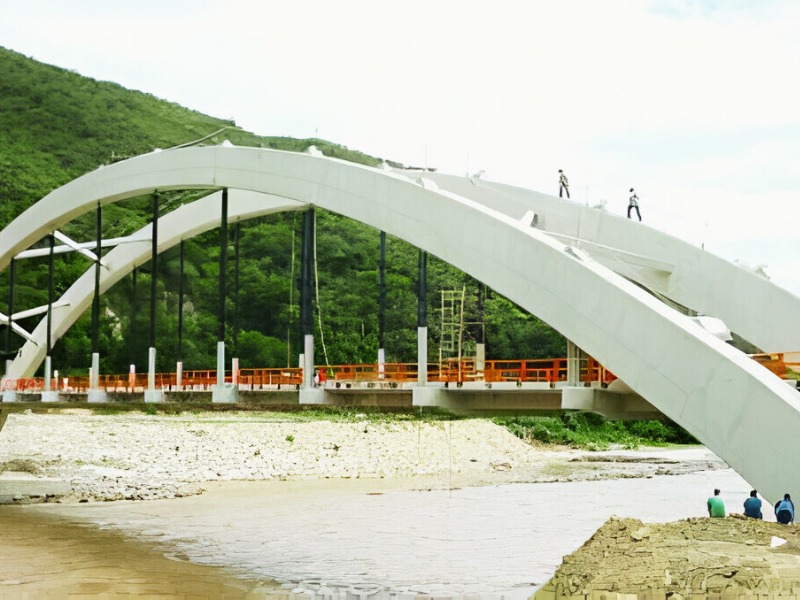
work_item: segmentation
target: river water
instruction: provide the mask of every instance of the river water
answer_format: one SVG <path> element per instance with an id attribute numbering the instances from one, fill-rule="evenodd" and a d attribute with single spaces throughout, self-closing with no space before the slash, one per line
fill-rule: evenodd
<path id="1" fill-rule="evenodd" d="M 730 469 L 686 475 L 570 483 L 521 484 L 437 490 L 397 489 L 399 483 L 381 480 L 224 483 L 210 488 L 204 495 L 177 500 L 74 505 L 48 505 L 0 509 L 0 518 L 10 523 L 17 517 L 39 515 L 72 526 L 76 523 L 98 530 L 122 535 L 177 560 L 197 565 L 213 565 L 247 581 L 275 580 L 288 593 L 312 592 L 322 597 L 334 596 L 409 597 L 420 594 L 441 597 L 524 598 L 550 577 L 565 555 L 577 549 L 610 515 L 633 517 L 648 521 L 667 521 L 706 514 L 706 500 L 714 487 L 720 487 L 728 511 L 739 512 L 750 488 L 745 481 Z M 766 505 L 765 518 L 773 517 Z"/>

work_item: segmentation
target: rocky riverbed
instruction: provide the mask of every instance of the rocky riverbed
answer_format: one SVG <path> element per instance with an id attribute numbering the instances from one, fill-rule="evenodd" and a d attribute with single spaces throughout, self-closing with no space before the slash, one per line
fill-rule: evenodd
<path id="1" fill-rule="evenodd" d="M 535 595 L 535 600 L 552 600 L 558 598 L 575 597 L 611 600 L 635 593 L 639 597 L 761 597 L 796 596 L 800 591 L 800 533 L 796 527 L 733 516 L 722 519 L 698 518 L 663 524 L 646 524 L 636 519 L 611 518 L 578 550 L 565 558 L 552 580 Z"/>
<path id="2" fill-rule="evenodd" d="M 275 480 L 382 478 L 407 480 L 411 487 L 447 487 L 503 483 L 573 481 L 683 474 L 726 466 L 704 450 L 677 460 L 667 452 L 585 452 L 567 449 L 532 446 L 487 419 L 447 420 L 408 420 L 362 416 L 348 420 L 299 420 L 273 413 L 206 413 L 171 416 L 142 414 L 98 415 L 89 410 L 79 409 L 42 414 L 12 414 L 0 434 L 0 471 L 17 471 L 68 482 L 72 492 L 63 496 L 37 500 L 80 501 L 173 498 L 200 493 L 207 482 L 238 480 L 256 481 Z M 14 501 L 30 502 L 27 496 Z"/>

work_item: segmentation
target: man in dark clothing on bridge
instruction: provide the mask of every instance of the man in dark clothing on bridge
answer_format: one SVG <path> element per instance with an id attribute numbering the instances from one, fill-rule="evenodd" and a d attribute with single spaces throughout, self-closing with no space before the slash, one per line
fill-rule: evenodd
<path id="1" fill-rule="evenodd" d="M 570 199 L 568 179 L 561 169 L 559 172 L 559 195 L 560 199 L 565 191 L 568 199 Z"/>
<path id="2" fill-rule="evenodd" d="M 639 209 L 638 200 L 638 196 L 634 193 L 634 188 L 630 188 L 630 193 L 632 194 L 629 200 L 629 204 L 627 214 L 628 219 L 632 218 L 631 217 L 631 210 L 635 208 L 638 219 L 641 223 L 641 217 Z"/>

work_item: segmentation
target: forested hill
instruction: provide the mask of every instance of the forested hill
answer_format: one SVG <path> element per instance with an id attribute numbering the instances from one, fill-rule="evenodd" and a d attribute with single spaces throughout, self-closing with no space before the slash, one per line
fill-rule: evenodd
<path id="1" fill-rule="evenodd" d="M 136 155 L 189 142 L 226 128 L 205 143 L 217 144 L 227 140 L 236 145 L 303 151 L 313 144 L 326 155 L 374 166 L 381 160 L 323 140 L 258 136 L 235 127 L 235 122 L 213 118 L 146 94 L 35 61 L 0 47 L 0 227 L 5 225 L 48 192 L 93 169 Z M 285 213 L 242 223 L 238 326 L 229 318 L 228 342 L 235 345 L 242 367 L 281 366 L 296 362 L 298 331 L 297 281 L 292 281 L 292 263 L 299 260 L 299 216 Z M 317 238 L 319 301 L 329 363 L 374 362 L 377 353 L 378 231 L 336 215 L 319 210 Z M 186 243 L 186 291 L 183 358 L 187 368 L 213 368 L 216 336 L 218 233 L 210 232 Z M 138 270 L 134 295 L 132 275 L 118 284 L 103 297 L 101 348 L 102 372 L 125 372 L 129 363 L 145 366 L 150 272 L 146 264 Z M 387 243 L 387 289 L 386 348 L 388 361 L 415 361 L 417 249 L 391 236 Z M 563 338 L 539 321 L 490 291 L 484 299 L 488 357 L 505 358 L 562 356 L 566 350 Z M 177 359 L 177 248 L 159 260 L 157 326 L 160 370 L 172 370 Z M 466 287 L 467 322 L 476 320 L 477 282 L 432 257 L 429 264 L 430 357 L 437 357 L 440 291 Z M 90 353 L 88 312 L 54 348 L 54 366 L 66 374 L 86 371 Z M 47 260 L 34 258 L 18 265 L 15 312 L 46 303 Z M 139 198 L 104 207 L 104 237 L 129 234 L 149 222 L 150 199 Z M 82 256 L 62 255 L 56 258 L 57 296 L 90 265 Z M 63 228 L 66 234 L 83 242 L 94 238 L 94 215 L 87 215 Z M 200 196 L 196 191 L 165 195 L 161 202 L 161 215 Z M 7 299 L 7 275 L 0 275 L 0 299 Z M 465 333 L 468 347 L 478 333 L 474 326 Z M 230 285 L 229 314 L 234 315 L 234 295 Z M 326 360 L 317 334 L 319 363 Z M 14 336 L 11 351 L 21 342 Z M 35 322 L 20 323 L 31 330 Z"/>

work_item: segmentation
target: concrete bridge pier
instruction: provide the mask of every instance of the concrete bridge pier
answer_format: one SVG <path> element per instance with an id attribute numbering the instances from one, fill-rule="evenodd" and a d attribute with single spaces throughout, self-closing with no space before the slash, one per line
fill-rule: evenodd
<path id="1" fill-rule="evenodd" d="M 100 360 L 99 353 L 95 352 L 92 355 L 92 366 L 90 372 L 90 385 L 87 396 L 88 402 L 93 403 L 101 403 L 108 402 L 107 392 L 99 387 L 99 374 L 100 370 L 99 365 Z"/>
<path id="2" fill-rule="evenodd" d="M 417 386 L 424 386 L 427 384 L 428 340 L 428 335 L 427 326 L 420 326 L 418 329 L 418 346 L 417 359 L 418 369 Z"/>
<path id="3" fill-rule="evenodd" d="M 156 348 L 150 346 L 148 356 L 148 387 L 144 393 L 144 399 L 146 403 L 157 403 L 164 401 L 163 390 L 157 390 L 155 386 L 156 354 Z"/>
<path id="4" fill-rule="evenodd" d="M 326 404 L 324 388 L 315 386 L 314 347 L 314 336 L 307 333 L 304 337 L 304 353 L 302 356 L 303 378 L 303 382 L 300 389 L 299 400 L 299 404 Z"/>
<path id="5" fill-rule="evenodd" d="M 4 388 L 2 395 L 2 402 L 17 402 L 17 395 L 15 390 L 5 390 Z M 10 359 L 6 360 L 5 374 L 3 378 L 4 385 L 7 379 L 8 379 L 7 375 L 11 369 L 11 365 L 13 361 Z"/>
<path id="6" fill-rule="evenodd" d="M 217 384 L 213 387 L 212 394 L 212 403 L 238 403 L 239 399 L 239 394 L 238 385 L 234 384 L 226 384 L 225 379 L 225 343 L 219 340 L 217 348 Z"/>
<path id="7" fill-rule="evenodd" d="M 44 390 L 41 395 L 41 402 L 56 402 L 60 400 L 58 391 L 54 391 L 52 388 L 52 361 L 49 355 L 45 359 L 44 386 Z"/>

